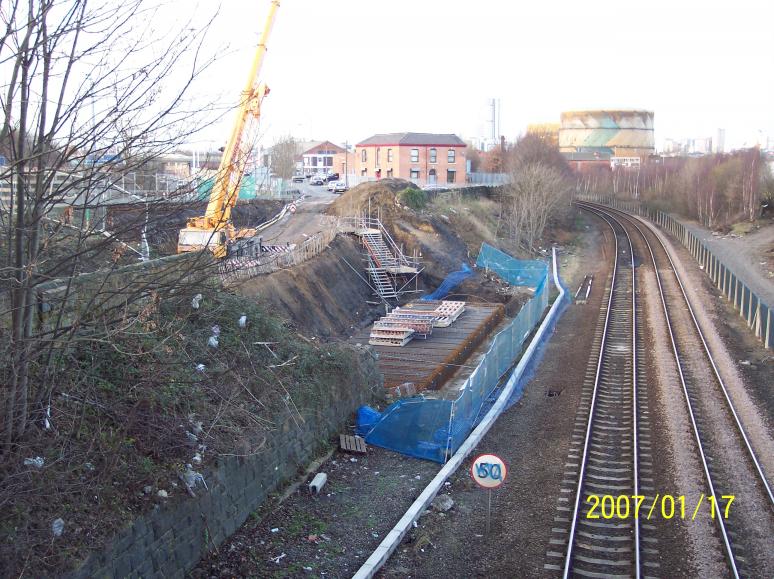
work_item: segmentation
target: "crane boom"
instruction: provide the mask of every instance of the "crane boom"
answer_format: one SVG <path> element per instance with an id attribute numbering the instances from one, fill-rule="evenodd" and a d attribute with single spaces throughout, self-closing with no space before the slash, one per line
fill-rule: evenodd
<path id="1" fill-rule="evenodd" d="M 180 230 L 178 245 L 178 253 L 209 248 L 218 258 L 226 255 L 228 241 L 238 236 L 231 223 L 231 210 L 238 198 L 239 190 L 249 152 L 245 145 L 246 128 L 252 122 L 258 123 L 260 116 L 260 110 L 263 98 L 269 93 L 268 87 L 258 79 L 267 49 L 267 43 L 280 4 L 279 0 L 272 0 L 264 29 L 260 38 L 245 88 L 242 93 L 240 104 L 232 131 L 221 161 L 211 192 L 205 215 L 188 219 L 186 228 Z"/>

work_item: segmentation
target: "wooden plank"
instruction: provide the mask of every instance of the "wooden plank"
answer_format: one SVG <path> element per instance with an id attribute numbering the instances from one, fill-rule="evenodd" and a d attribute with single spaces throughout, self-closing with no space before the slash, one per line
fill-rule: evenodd
<path id="1" fill-rule="evenodd" d="M 367 452 L 367 447 L 365 441 L 362 437 L 355 435 L 356 436 L 340 434 L 340 448 L 345 451 L 350 452 L 363 453 L 363 454 Z"/>

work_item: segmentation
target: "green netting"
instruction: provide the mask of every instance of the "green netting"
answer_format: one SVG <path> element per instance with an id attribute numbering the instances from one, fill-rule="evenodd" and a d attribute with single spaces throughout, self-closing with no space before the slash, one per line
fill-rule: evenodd
<path id="1" fill-rule="evenodd" d="M 252 199 L 256 197 L 256 181 L 254 176 L 250 175 L 244 175 L 241 181 L 238 198 L 243 200 L 248 199 Z M 214 184 L 214 177 L 209 177 L 200 182 L 197 187 L 197 191 L 201 199 L 208 199 Z"/>

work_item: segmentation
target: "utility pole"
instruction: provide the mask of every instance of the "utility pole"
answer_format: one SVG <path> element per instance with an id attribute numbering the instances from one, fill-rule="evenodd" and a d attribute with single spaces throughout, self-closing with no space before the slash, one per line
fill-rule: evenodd
<path id="1" fill-rule="evenodd" d="M 345 175 L 345 185 L 348 189 L 348 153 L 349 155 L 348 146 L 348 141 L 345 141 L 345 171 L 344 169 Z"/>

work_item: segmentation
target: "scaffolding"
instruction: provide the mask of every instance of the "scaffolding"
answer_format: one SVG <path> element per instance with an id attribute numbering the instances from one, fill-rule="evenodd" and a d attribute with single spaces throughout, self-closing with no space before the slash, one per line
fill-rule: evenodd
<path id="1" fill-rule="evenodd" d="M 359 238 L 366 254 L 366 268 L 375 293 L 384 301 L 392 300 L 397 302 L 404 293 L 418 293 L 418 276 L 424 269 L 416 253 L 412 256 L 405 255 L 402 247 L 398 246 L 378 218 L 360 216 L 340 218 L 339 231 L 351 233 Z"/>

